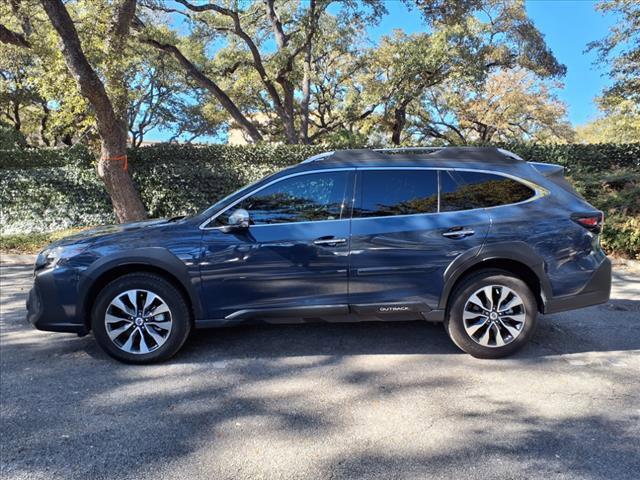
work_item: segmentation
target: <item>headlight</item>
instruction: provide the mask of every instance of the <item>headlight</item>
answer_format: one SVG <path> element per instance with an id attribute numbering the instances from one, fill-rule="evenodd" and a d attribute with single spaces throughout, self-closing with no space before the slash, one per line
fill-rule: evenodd
<path id="1" fill-rule="evenodd" d="M 52 268 L 61 260 L 72 257 L 80 253 L 87 248 L 83 246 L 68 245 L 70 246 L 61 246 L 45 249 L 37 256 L 35 264 L 35 269 L 48 268 Z"/>

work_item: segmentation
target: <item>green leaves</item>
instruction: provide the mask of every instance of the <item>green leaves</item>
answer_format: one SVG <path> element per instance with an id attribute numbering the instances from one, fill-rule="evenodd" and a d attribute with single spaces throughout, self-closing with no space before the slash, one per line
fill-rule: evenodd
<path id="1" fill-rule="evenodd" d="M 341 147 L 337 145 L 311 146 L 268 145 L 234 146 L 219 145 L 199 146 L 162 144 L 129 151 L 129 167 L 150 217 L 169 217 L 196 212 L 209 206 L 219 199 L 244 185 L 288 166 L 296 164 L 312 155 Z M 0 194 L 2 234 L 45 232 L 66 228 L 115 222 L 108 195 L 94 173 L 93 158 L 88 150 L 75 147 L 70 149 L 0 150 Z M 603 241 L 608 251 L 640 258 L 640 144 L 604 144 L 598 145 L 513 143 L 496 145 L 510 150 L 527 160 L 555 163 L 565 166 L 569 178 L 590 203 L 605 212 L 606 218 Z"/>
<path id="2" fill-rule="evenodd" d="M 604 98 L 610 97 L 607 102 L 616 103 L 624 99 L 631 100 L 635 103 L 636 107 L 640 106 L 640 3 L 632 0 L 600 0 L 597 6 L 599 10 L 616 16 L 616 22 L 611 28 L 608 36 L 601 40 L 595 41 L 588 45 L 589 50 L 595 49 L 599 53 L 598 63 L 609 66 L 609 76 L 613 81 L 613 85 L 604 92 Z"/>

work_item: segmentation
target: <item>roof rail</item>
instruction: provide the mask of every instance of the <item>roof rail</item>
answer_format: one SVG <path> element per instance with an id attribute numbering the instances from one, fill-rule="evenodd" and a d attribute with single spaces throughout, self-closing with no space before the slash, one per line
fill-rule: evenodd
<path id="1" fill-rule="evenodd" d="M 331 151 L 321 153 L 308 158 L 300 163 L 308 163 L 322 160 L 335 155 L 337 160 L 343 160 L 354 155 L 364 156 L 369 152 L 375 152 L 380 155 L 377 159 L 383 158 L 385 154 L 401 153 L 405 152 L 410 153 L 427 152 L 435 158 L 443 155 L 461 159 L 471 159 L 481 155 L 485 157 L 490 153 L 493 153 L 492 160 L 502 160 L 509 159 L 519 161 L 525 161 L 514 153 L 504 149 L 492 147 L 444 147 L 401 147 L 366 149 L 358 149 Z"/>
<path id="2" fill-rule="evenodd" d="M 301 162 L 302 164 L 317 161 L 333 155 L 336 151 L 327 151 L 329 152 L 324 152 L 310 157 L 306 159 Z"/>
<path id="3" fill-rule="evenodd" d="M 436 151 L 441 150 L 448 147 L 395 147 L 391 148 L 384 148 L 372 149 L 373 151 L 385 153 L 398 153 L 410 151 Z"/>
<path id="4" fill-rule="evenodd" d="M 516 154 L 508 150 L 500 148 L 496 149 L 502 154 L 506 156 L 510 157 L 514 159 L 523 161 L 523 158 L 522 158 Z"/>

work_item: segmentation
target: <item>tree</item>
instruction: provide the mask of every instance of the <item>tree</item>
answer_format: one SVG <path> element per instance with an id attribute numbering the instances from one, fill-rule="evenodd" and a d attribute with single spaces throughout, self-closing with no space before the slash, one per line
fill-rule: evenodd
<path id="1" fill-rule="evenodd" d="M 559 101 L 553 90 L 560 86 L 544 80 L 522 68 L 510 70 L 502 70 L 492 73 L 482 85 L 473 88 L 466 82 L 450 83 L 431 90 L 425 94 L 422 100 L 423 108 L 417 111 L 408 130 L 418 142 L 433 141 L 455 144 L 505 142 L 510 141 L 565 142 L 574 140 L 574 133 L 566 117 L 566 105 Z"/>
<path id="2" fill-rule="evenodd" d="M 139 62 L 128 76 L 129 102 L 127 114 L 127 122 L 131 147 L 138 148 L 142 143 L 147 133 L 154 129 L 169 131 L 173 133 L 175 138 L 186 135 L 191 140 L 201 135 L 216 131 L 219 125 L 208 125 L 208 121 L 202 113 L 201 94 L 184 80 L 182 73 L 167 62 L 163 55 L 158 53 L 154 48 L 142 48 L 138 54 Z"/>
<path id="3" fill-rule="evenodd" d="M 86 107 L 86 103 L 66 74 L 66 66 L 61 77 L 56 64 L 58 59 L 42 48 L 41 38 L 36 39 L 31 35 L 31 47 L 27 49 L 10 45 L 4 46 L 0 52 L 0 119 L 26 138 L 30 146 L 55 146 L 61 144 L 70 144 L 93 128 L 94 119 Z"/>
<path id="4" fill-rule="evenodd" d="M 371 51 L 371 65 L 362 81 L 367 91 L 372 91 L 381 103 L 383 111 L 381 120 L 390 131 L 390 142 L 397 145 L 402 142 L 409 112 L 417 107 L 425 91 L 448 82 L 463 79 L 470 85 L 481 85 L 488 74 L 499 69 L 523 68 L 542 77 L 558 77 L 566 74 L 566 67 L 557 61 L 547 46 L 542 35 L 528 18 L 523 1 L 471 0 L 452 2 L 441 0 L 420 0 L 415 2 L 429 28 L 428 32 L 410 35 L 398 31 L 392 36 L 383 38 L 380 46 Z"/>
<path id="5" fill-rule="evenodd" d="M 425 90 L 439 84 L 452 75 L 461 57 L 455 50 L 449 41 L 449 34 L 446 29 L 430 33 L 421 33 L 408 35 L 398 30 L 390 37 L 384 37 L 379 46 L 369 53 L 367 66 L 360 79 L 365 96 L 371 104 L 381 104 L 382 108 L 381 122 L 391 131 L 391 143 L 399 146 L 406 125 L 409 105 L 417 101 Z"/>
<path id="6" fill-rule="evenodd" d="M 598 52 L 597 64 L 609 66 L 608 75 L 612 81 L 612 85 L 604 90 L 601 96 L 596 99 L 602 116 L 578 128 L 578 137 L 580 141 L 588 143 L 601 143 L 612 142 L 616 143 L 637 142 L 640 138 L 640 6 L 638 2 L 619 0 L 601 0 L 596 7 L 601 11 L 615 14 L 618 20 L 612 27 L 608 36 L 602 40 L 591 42 L 588 46 L 588 50 L 594 50 Z"/>
<path id="7" fill-rule="evenodd" d="M 49 115 L 49 110 L 46 102 L 39 93 L 31 72 L 33 68 L 33 61 L 27 50 L 32 48 L 32 43 L 29 38 L 32 32 L 32 22 L 27 14 L 21 7 L 20 3 L 15 0 L 7 3 L 2 13 L 13 14 L 15 21 L 16 31 L 0 24 L 0 42 L 6 44 L 0 52 L 0 120 L 14 129 L 16 133 L 26 139 L 31 132 L 39 131 L 41 140 L 44 144 L 48 144 L 49 140 L 46 135 L 46 127 Z M 30 141 L 36 140 L 30 137 Z"/>
<path id="8" fill-rule="evenodd" d="M 135 14 L 136 0 L 122 0 L 116 3 L 108 39 L 110 58 L 105 69 L 106 87 L 85 56 L 74 24 L 62 0 L 43 0 L 42 5 L 63 44 L 63 54 L 69 70 L 76 79 L 80 91 L 87 99 L 94 109 L 98 133 L 101 141 L 101 155 L 98 164 L 98 173 L 104 182 L 111 199 L 117 219 L 121 222 L 133 221 L 146 218 L 146 213 L 139 195 L 127 170 L 122 166 L 126 164 L 127 133 L 126 126 L 127 102 L 127 87 L 125 83 L 124 61 L 131 22 Z"/>
<path id="9" fill-rule="evenodd" d="M 597 62 L 611 67 L 608 73 L 614 84 L 603 92 L 604 102 L 610 107 L 613 103 L 632 100 L 636 105 L 640 105 L 640 3 L 627 0 L 601 0 L 597 6 L 599 10 L 617 15 L 618 21 L 613 25 L 609 34 L 605 39 L 592 42 L 588 45 L 588 50 L 596 50 L 599 54 Z"/>
<path id="10" fill-rule="evenodd" d="M 577 140 L 584 143 L 627 143 L 638 142 L 640 139 L 640 107 L 637 103 L 630 99 L 624 100 L 615 99 L 611 104 L 605 102 L 612 97 L 606 96 L 597 100 L 600 108 L 604 115 L 577 128 Z"/>
<path id="11" fill-rule="evenodd" d="M 343 23 L 360 24 L 372 21 L 385 11 L 381 0 L 354 1 L 312 0 L 308 2 L 277 2 L 273 0 L 247 3 L 231 2 L 223 6 L 217 3 L 192 3 L 185 0 L 175 0 L 183 7 L 179 12 L 190 20 L 192 27 L 192 38 L 178 45 L 176 35 L 148 28 L 140 39 L 171 55 L 200 86 L 208 90 L 220 103 L 234 122 L 252 141 L 261 141 L 265 135 L 281 135 L 287 143 L 310 143 L 311 105 L 313 96 L 314 70 L 314 51 L 318 49 L 323 32 L 319 26 L 329 14 L 328 7 L 333 4 L 341 6 L 340 16 Z M 227 48 L 220 48 L 212 54 L 203 47 L 190 59 L 183 51 L 195 50 L 187 44 L 194 38 L 206 43 L 224 39 Z M 235 96 L 233 81 L 248 84 L 254 95 L 250 98 L 243 94 Z M 167 10 L 163 3 L 149 2 L 149 8 Z M 267 115 L 256 115 L 260 110 L 268 111 Z"/>
<path id="12" fill-rule="evenodd" d="M 111 16 L 108 23 L 106 50 L 102 72 L 95 69 L 89 61 L 82 46 L 75 24 L 62 0 L 42 0 L 41 5 L 51 25 L 57 34 L 63 47 L 61 52 L 69 72 L 75 80 L 82 95 L 91 105 L 101 143 L 101 152 L 98 164 L 98 174 L 103 181 L 112 201 L 116 218 L 121 222 L 144 219 L 146 215 L 144 207 L 128 172 L 125 168 L 127 140 L 126 118 L 127 112 L 127 86 L 125 81 L 126 57 L 130 26 L 136 10 L 136 0 L 119 0 L 109 5 Z M 5 27 L 1 38 L 3 42 L 30 49 L 31 45 L 27 38 L 29 34 L 23 21 L 23 32 L 10 31 L 11 35 L 5 34 L 9 29 Z M 87 10 L 98 7 L 103 14 L 101 2 L 82 4 Z M 24 41 L 15 41 L 16 35 L 22 36 Z"/>

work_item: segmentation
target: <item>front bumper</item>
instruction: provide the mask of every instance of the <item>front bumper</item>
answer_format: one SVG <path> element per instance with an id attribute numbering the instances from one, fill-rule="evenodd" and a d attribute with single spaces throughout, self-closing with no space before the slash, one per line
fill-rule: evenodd
<path id="1" fill-rule="evenodd" d="M 83 319 L 77 318 L 75 302 L 75 285 L 67 285 L 65 276 L 60 277 L 59 272 L 50 271 L 38 272 L 34 278 L 34 285 L 30 291 L 26 304 L 28 321 L 33 324 L 36 329 L 47 331 L 75 333 L 79 335 L 84 335 L 88 333 L 88 329 Z M 71 286 L 71 292 L 67 288 Z M 60 288 L 60 281 L 63 288 Z"/>
<path id="2" fill-rule="evenodd" d="M 546 314 L 556 313 L 590 306 L 605 303 L 609 300 L 610 296 L 612 276 L 612 269 L 611 262 L 606 256 L 588 283 L 579 293 L 575 294 L 558 297 L 553 297 L 546 300 L 544 312 Z"/>

